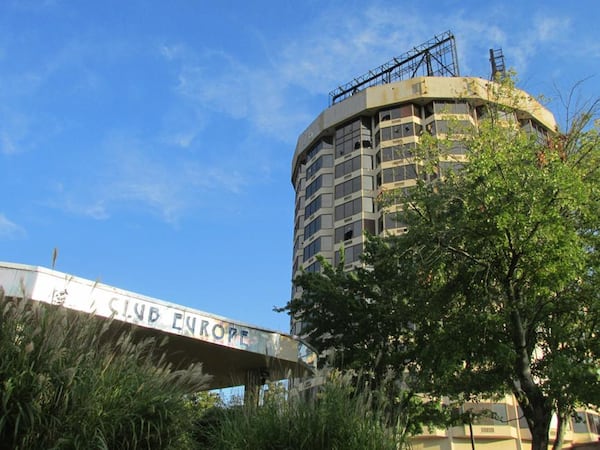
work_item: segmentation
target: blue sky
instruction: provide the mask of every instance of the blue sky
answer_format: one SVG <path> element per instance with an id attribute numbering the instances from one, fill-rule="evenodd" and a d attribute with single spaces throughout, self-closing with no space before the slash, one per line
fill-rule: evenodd
<path id="1" fill-rule="evenodd" d="M 3 0 L 0 4 L 0 168 L 0 260 L 50 267 L 54 247 L 58 248 L 57 270 L 268 328 L 288 331 L 288 318 L 271 310 L 289 300 L 294 196 L 290 181 L 290 164 L 298 134 L 327 106 L 329 91 L 448 29 L 456 35 L 461 75 L 489 77 L 488 48 L 502 48 L 508 65 L 518 72 L 521 87 L 536 95 L 543 94 L 561 121 L 565 116 L 558 94 L 566 96 L 573 85 L 583 80 L 574 102 L 600 96 L 600 3 L 594 0 L 571 1 L 312 1 L 151 1 Z"/>

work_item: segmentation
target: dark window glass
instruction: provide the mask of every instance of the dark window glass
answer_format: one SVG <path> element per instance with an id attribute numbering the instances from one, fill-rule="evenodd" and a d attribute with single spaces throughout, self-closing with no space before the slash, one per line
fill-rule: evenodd
<path id="1" fill-rule="evenodd" d="M 469 114 L 469 106 L 465 103 L 447 102 L 441 101 L 434 101 L 434 110 L 436 114 Z"/>
<path id="2" fill-rule="evenodd" d="M 314 146 L 308 151 L 306 156 L 307 160 L 309 160 L 316 156 L 320 151 L 323 147 L 322 148 L 322 143 L 319 143 Z"/>
<path id="3" fill-rule="evenodd" d="M 316 198 L 306 206 L 305 211 L 305 215 L 303 215 L 307 218 L 313 214 L 321 207 L 322 198 L 323 197 L 319 196 Z"/>
<path id="4" fill-rule="evenodd" d="M 344 219 L 349 217 L 362 211 L 362 198 L 358 198 L 353 200 L 349 201 L 335 207 L 335 219 L 336 221 Z"/>
<path id="5" fill-rule="evenodd" d="M 585 413 L 578 412 L 573 420 L 573 431 L 576 433 L 588 433 L 588 427 L 586 419 Z"/>
<path id="6" fill-rule="evenodd" d="M 321 187 L 328 187 L 332 186 L 333 182 L 333 178 L 332 174 L 322 174 L 316 178 L 313 182 L 308 185 L 306 189 L 306 198 L 308 198 L 315 194 Z"/>
<path id="7" fill-rule="evenodd" d="M 385 141 L 390 140 L 392 135 L 391 132 L 391 127 L 387 127 L 389 128 L 384 128 L 380 130 L 381 132 L 381 141 Z"/>
<path id="8" fill-rule="evenodd" d="M 467 150 L 465 145 L 460 143 L 453 143 L 452 147 L 448 150 L 449 154 L 456 155 L 465 155 Z"/>
<path id="9" fill-rule="evenodd" d="M 326 136 L 309 150 L 306 155 L 306 162 L 317 156 L 322 149 L 331 149 L 332 147 L 333 141 L 331 136 Z"/>
<path id="10" fill-rule="evenodd" d="M 370 118 L 359 118 L 336 129 L 335 136 L 335 157 L 338 158 L 348 154 L 363 147 L 368 148 L 372 146 L 371 143 L 372 137 L 370 127 Z"/>
<path id="11" fill-rule="evenodd" d="M 333 166 L 333 155 L 321 155 L 315 162 L 309 166 L 306 171 L 306 177 L 309 178 L 322 168 L 328 168 Z"/>
<path id="12" fill-rule="evenodd" d="M 420 117 L 420 107 L 415 105 L 409 104 L 404 104 L 402 105 L 398 105 L 394 107 L 382 110 L 379 113 L 376 117 L 382 122 L 392 120 L 414 116 Z"/>
<path id="13" fill-rule="evenodd" d="M 398 145 L 382 149 L 382 158 L 383 162 L 391 161 L 396 160 L 400 160 L 412 157 L 413 155 L 414 144 L 408 144 L 400 146 Z"/>
<path id="14" fill-rule="evenodd" d="M 467 121 L 451 120 L 436 120 L 433 126 L 433 134 L 463 133 L 467 130 L 473 127 L 472 123 Z"/>
<path id="15" fill-rule="evenodd" d="M 335 166 L 335 178 L 339 178 L 360 169 L 361 167 L 361 157 L 360 155 L 345 161 Z"/>
<path id="16" fill-rule="evenodd" d="M 363 245 L 360 243 L 355 245 L 344 248 L 344 264 L 346 265 L 360 260 L 360 256 L 363 250 Z M 340 263 L 341 253 L 340 251 L 336 251 L 334 257 L 334 264 L 337 265 Z"/>
<path id="17" fill-rule="evenodd" d="M 360 190 L 361 188 L 361 177 L 360 176 L 353 178 L 335 186 L 335 192 L 334 194 L 336 199 L 344 197 Z"/>
<path id="18" fill-rule="evenodd" d="M 592 413 L 587 413 L 588 422 L 590 429 L 591 432 L 595 434 L 599 434 L 600 436 L 600 417 L 598 414 Z"/>
<path id="19" fill-rule="evenodd" d="M 398 229 L 405 230 L 407 225 L 399 221 L 398 215 L 394 213 L 389 213 L 384 215 L 384 229 L 388 230 L 389 229 Z"/>
<path id="20" fill-rule="evenodd" d="M 318 253 L 321 249 L 321 238 L 319 238 L 314 241 L 305 247 L 303 253 L 303 262 L 307 261 L 310 258 Z"/>
<path id="21" fill-rule="evenodd" d="M 382 171 L 383 175 L 383 183 L 389 183 L 408 180 L 415 179 L 417 175 L 416 172 L 416 164 L 409 164 L 385 169 Z"/>
<path id="22" fill-rule="evenodd" d="M 321 265 L 319 261 L 316 261 L 305 268 L 306 273 L 307 272 L 316 273 L 321 271 Z"/>
<path id="23" fill-rule="evenodd" d="M 312 196 L 316 191 L 322 187 L 323 178 L 324 177 L 320 176 L 317 178 L 311 183 L 307 186 L 306 191 L 306 198 L 308 198 Z"/>
<path id="24" fill-rule="evenodd" d="M 359 220 L 354 222 L 344 225 L 335 229 L 335 237 L 334 242 L 337 243 L 341 241 L 349 240 L 355 237 L 361 236 L 362 232 L 362 221 Z"/>
<path id="25" fill-rule="evenodd" d="M 369 219 L 365 219 L 363 223 L 363 229 L 369 233 L 369 234 L 373 235 L 376 233 L 375 228 L 375 220 Z"/>
<path id="26" fill-rule="evenodd" d="M 304 239 L 307 239 L 321 229 L 321 216 L 319 216 L 316 218 L 307 225 L 304 229 Z"/>

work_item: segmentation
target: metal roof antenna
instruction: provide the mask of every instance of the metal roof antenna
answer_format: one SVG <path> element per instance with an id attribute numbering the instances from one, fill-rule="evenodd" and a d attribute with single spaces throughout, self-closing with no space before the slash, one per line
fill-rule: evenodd
<path id="1" fill-rule="evenodd" d="M 501 48 L 499 49 L 489 49 L 491 68 L 492 68 L 491 79 L 492 80 L 499 78 L 504 78 L 506 75 L 506 69 L 504 57 L 503 53 Z"/>

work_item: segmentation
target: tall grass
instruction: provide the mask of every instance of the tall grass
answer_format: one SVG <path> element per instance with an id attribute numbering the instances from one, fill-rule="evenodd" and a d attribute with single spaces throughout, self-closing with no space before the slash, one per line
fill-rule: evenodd
<path id="1" fill-rule="evenodd" d="M 352 386 L 350 379 L 344 376 L 333 376 L 321 389 L 316 399 L 289 398 L 286 392 L 271 389 L 263 404 L 258 407 L 237 407 L 226 409 L 214 409 L 205 417 L 203 438 L 206 448 L 221 450 L 395 450 L 401 447 L 402 437 L 398 435 L 394 426 L 390 426 L 388 420 L 374 404 L 372 396 L 367 392 L 357 392 Z"/>
<path id="2" fill-rule="evenodd" d="M 196 366 L 176 371 L 161 356 L 163 348 L 160 343 L 149 339 L 136 341 L 132 332 L 115 324 L 25 300 L 6 299 L 0 291 L 0 448 L 24 450 L 29 449 L 194 449 L 191 433 L 196 414 L 183 399 L 186 394 L 200 390 L 209 378 Z"/>

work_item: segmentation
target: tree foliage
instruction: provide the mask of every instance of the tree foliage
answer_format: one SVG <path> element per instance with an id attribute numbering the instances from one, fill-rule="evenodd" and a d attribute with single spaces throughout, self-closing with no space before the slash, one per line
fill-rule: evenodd
<path id="1" fill-rule="evenodd" d="M 437 397 L 444 395 L 460 400 L 509 392 L 515 395 L 532 432 L 534 449 L 546 449 L 551 416 L 557 414 L 561 424 L 579 404 L 600 404 L 600 291 L 599 286 L 600 140 L 597 125 L 593 126 L 595 105 L 575 118 L 567 131 L 544 138 L 521 130 L 516 119 L 526 100 L 509 79 L 492 90 L 485 117 L 476 128 L 456 130 L 443 138 L 424 135 L 415 158 L 427 177 L 405 193 L 387 193 L 387 202 L 403 205 L 397 219 L 408 226 L 408 232 L 399 236 L 369 237 L 363 257 L 364 267 L 348 273 L 325 264 L 322 274 L 302 273 L 295 281 L 303 290 L 303 296 L 289 302 L 285 309 L 305 324 L 308 337 L 320 350 L 333 349 L 338 356 L 337 364 L 370 368 L 377 375 L 390 366 L 411 375 L 405 380 L 412 389 Z M 442 167 L 452 166 L 451 147 L 463 146 L 467 162 L 436 177 Z"/>

